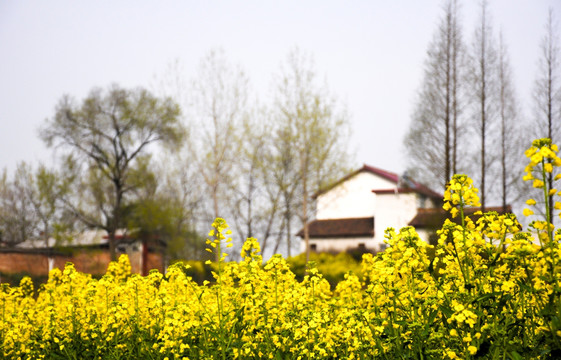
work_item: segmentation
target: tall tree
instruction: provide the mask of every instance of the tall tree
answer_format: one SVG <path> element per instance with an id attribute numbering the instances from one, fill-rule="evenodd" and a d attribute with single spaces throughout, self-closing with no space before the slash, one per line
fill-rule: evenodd
<path id="1" fill-rule="evenodd" d="M 427 53 L 423 82 L 414 111 L 411 126 L 404 140 L 404 144 L 408 155 L 409 165 L 418 178 L 428 184 L 444 188 L 452 175 L 462 168 L 458 161 L 462 158 L 459 154 L 462 140 L 459 136 L 462 125 L 461 116 L 464 105 L 463 88 L 465 47 L 463 43 L 457 4 L 456 0 L 447 0 L 443 8 L 444 12 Z"/>
<path id="2" fill-rule="evenodd" d="M 512 80 L 512 73 L 507 50 L 501 31 L 499 35 L 498 62 L 498 115 L 500 123 L 500 178 L 501 180 L 500 189 L 502 208 L 506 212 L 508 204 L 519 199 L 520 192 L 517 186 L 521 174 L 523 170 L 521 156 L 524 150 L 523 137 L 523 133 L 520 120 L 518 103 Z"/>
<path id="3" fill-rule="evenodd" d="M 234 207 L 237 211 L 241 210 L 245 214 L 238 216 L 245 220 L 245 233 L 256 232 L 261 244 L 262 253 L 278 253 L 282 242 L 286 241 L 288 257 L 292 248 L 291 243 L 296 215 L 298 197 L 296 193 L 299 184 L 295 156 L 296 149 L 292 146 L 293 142 L 286 129 L 281 127 L 277 113 L 261 107 L 245 122 L 244 129 L 245 138 L 243 142 L 244 158 L 241 162 L 240 173 L 244 174 L 236 201 L 238 205 Z M 270 239 L 274 239 L 274 248 L 269 249 Z"/>
<path id="4" fill-rule="evenodd" d="M 239 153 L 239 131 L 244 112 L 246 108 L 248 81 L 243 71 L 239 68 L 229 64 L 222 50 L 211 50 L 200 63 L 198 76 L 194 79 L 191 93 L 193 122 L 197 125 L 192 128 L 189 146 L 191 158 L 197 165 L 198 170 L 204 180 L 206 191 L 211 197 L 211 213 L 213 218 L 225 216 L 222 199 L 228 196 L 224 193 L 228 190 L 232 168 Z"/>
<path id="5" fill-rule="evenodd" d="M 489 184 L 487 184 L 487 175 L 494 161 L 487 146 L 490 135 L 499 133 L 496 128 L 497 106 L 497 52 L 489 17 L 487 2 L 483 0 L 481 4 L 481 11 L 478 25 L 475 30 L 470 54 L 471 56 L 471 64 L 470 68 L 472 93 L 473 99 L 473 115 L 475 132 L 479 140 L 479 151 L 480 179 L 479 177 L 481 195 L 480 197 L 482 210 L 485 209 Z"/>
<path id="6" fill-rule="evenodd" d="M 31 240 L 37 236 L 39 220 L 29 196 L 33 176 L 28 165 L 24 163 L 19 163 L 12 181 L 9 180 L 6 169 L 0 179 L 0 242 L 3 246 L 12 247 L 27 240 Z"/>
<path id="7" fill-rule="evenodd" d="M 271 132 L 273 125 L 269 112 L 264 108 L 258 108 L 246 114 L 241 125 L 243 136 L 240 144 L 240 155 L 235 164 L 235 173 L 239 174 L 231 184 L 234 192 L 230 207 L 233 213 L 236 231 L 242 240 L 248 237 L 256 237 L 260 240 L 262 254 L 267 250 L 268 241 L 273 233 L 278 215 L 279 193 L 278 188 L 273 190 L 277 196 L 270 196 L 269 191 L 271 187 L 269 174 L 273 171 L 274 166 L 271 161 L 269 154 L 271 141 Z"/>
<path id="8" fill-rule="evenodd" d="M 348 116 L 335 97 L 329 95 L 327 84 L 318 84 L 313 62 L 306 54 L 302 54 L 297 48 L 290 52 L 278 82 L 275 103 L 279 118 L 279 130 L 289 139 L 294 150 L 293 154 L 293 162 L 297 171 L 298 191 L 301 200 L 300 207 L 300 219 L 303 227 L 307 258 L 309 258 L 309 231 L 308 227 L 312 206 L 312 195 L 327 185 L 347 170 L 349 158 L 347 151 L 349 129 Z"/>
<path id="9" fill-rule="evenodd" d="M 134 235 L 137 239 L 141 240 L 144 246 L 159 248 L 162 241 L 167 245 L 163 255 L 170 259 L 208 259 L 204 241 L 195 230 L 193 219 L 192 206 L 186 203 L 186 198 L 189 194 L 177 186 L 182 179 L 178 178 L 179 174 L 166 170 L 167 164 L 171 158 L 166 154 L 166 163 L 162 162 L 157 165 L 145 158 L 139 160 L 139 166 L 133 171 L 137 174 L 130 174 L 135 178 L 139 179 L 139 184 L 134 187 L 134 200 L 129 203 L 127 210 L 129 228 L 137 230 Z M 143 269 L 143 274 L 146 274 L 148 269 Z"/>
<path id="10" fill-rule="evenodd" d="M 61 199 L 68 194 L 69 188 L 69 180 L 53 170 L 48 168 L 44 165 L 39 165 L 30 181 L 28 188 L 28 197 L 33 206 L 39 222 L 39 235 L 44 241 L 47 248 L 56 245 L 61 240 L 65 240 L 70 230 L 74 228 L 76 218 L 64 209 Z M 50 243 L 51 238 L 55 240 L 55 243 Z"/>
<path id="11" fill-rule="evenodd" d="M 28 240 L 43 240 L 45 248 L 49 248 L 57 244 L 49 241 L 53 239 L 58 240 L 62 238 L 67 230 L 72 227 L 74 218 L 64 213 L 60 206 L 60 200 L 67 190 L 67 185 L 57 173 L 41 164 L 35 171 L 28 163 L 20 162 L 17 167 L 13 180 L 8 181 L 5 172 L 0 184 L 0 224 L 7 243 L 13 245 Z"/>
<path id="12" fill-rule="evenodd" d="M 80 197 L 65 197 L 64 202 L 66 207 L 88 226 L 106 230 L 109 236 L 109 246 L 112 259 L 116 259 L 116 231 L 126 225 L 125 209 L 129 195 L 138 183 L 138 179 L 131 175 L 131 170 L 136 167 L 138 159 L 148 152 L 151 144 L 159 143 L 179 145 L 184 131 L 178 119 L 179 107 L 169 98 L 160 99 L 143 89 L 125 90 L 113 84 L 105 93 L 100 89 L 93 89 L 79 106 L 68 96 L 64 96 L 59 103 L 53 118 L 47 119 L 40 131 L 40 136 L 48 146 L 55 146 L 65 149 L 68 153 L 66 170 L 68 174 L 73 174 L 79 188 Z"/>
<path id="13" fill-rule="evenodd" d="M 297 153 L 298 149 L 293 146 L 294 141 L 291 127 L 281 123 L 280 114 L 277 114 L 275 119 L 277 124 L 272 133 L 269 150 L 266 154 L 269 165 L 267 176 L 267 192 L 270 199 L 276 203 L 280 200 L 279 210 L 281 213 L 281 222 L 278 227 L 276 242 L 273 253 L 277 253 L 284 237 L 287 248 L 287 256 L 291 257 L 292 245 L 291 240 L 293 236 L 295 221 L 300 203 L 301 199 L 298 195 L 298 189 L 300 185 L 300 175 L 298 166 Z"/>
<path id="14" fill-rule="evenodd" d="M 554 15 L 553 10 L 549 9 L 548 15 L 545 27 L 546 32 L 540 44 L 541 55 L 539 59 L 538 72 L 535 82 L 534 91 L 534 104 L 536 124 L 533 128 L 535 137 L 540 138 L 546 137 L 552 139 L 553 143 L 559 144 L 561 140 L 561 80 L 560 47 L 559 43 L 558 30 Z M 549 188 L 553 188 L 553 177 L 550 173 L 548 177 Z M 550 219 L 553 219 L 553 209 L 550 205 Z M 552 195 L 548 201 L 552 204 Z"/>
<path id="15" fill-rule="evenodd" d="M 199 231 L 197 226 L 200 221 L 200 217 L 204 194 L 202 190 L 201 180 L 199 176 L 195 165 L 184 159 L 179 158 L 177 163 L 182 166 L 176 166 L 170 171 L 165 172 L 167 174 L 164 190 L 165 197 L 169 199 L 173 199 L 174 206 L 181 211 L 178 222 L 178 226 L 185 235 L 182 237 L 176 237 L 172 244 L 170 251 L 172 257 L 187 259 L 206 259 L 209 254 L 205 251 L 206 245 L 204 241 L 205 238 L 200 236 L 200 233 L 205 234 L 206 232 Z M 205 223 L 204 231 L 208 226 L 208 222 Z"/>

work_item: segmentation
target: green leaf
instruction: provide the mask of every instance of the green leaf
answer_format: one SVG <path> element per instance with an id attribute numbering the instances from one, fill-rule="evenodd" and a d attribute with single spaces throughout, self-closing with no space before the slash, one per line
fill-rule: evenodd
<path id="1" fill-rule="evenodd" d="M 438 307 L 440 308 L 439 309 L 443 314 L 446 318 L 447 318 L 451 317 L 454 313 L 454 311 L 450 308 L 446 306 L 442 305 Z"/>
<path id="2" fill-rule="evenodd" d="M 517 352 L 513 350 L 508 355 L 511 360 L 524 360 L 524 358 Z"/>

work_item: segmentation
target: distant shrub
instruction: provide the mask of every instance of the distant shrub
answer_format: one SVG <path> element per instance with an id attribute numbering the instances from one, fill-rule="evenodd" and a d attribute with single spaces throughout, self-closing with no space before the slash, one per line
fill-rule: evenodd
<path id="1" fill-rule="evenodd" d="M 330 284 L 332 288 L 335 288 L 336 284 L 344 279 L 346 273 L 351 272 L 358 276 L 361 276 L 362 272 L 360 264 L 360 259 L 358 262 L 351 254 L 343 252 L 338 254 L 324 253 L 316 253 L 312 252 L 310 255 L 310 261 L 313 261 L 318 271 Z M 293 257 L 288 258 L 287 261 L 291 270 L 295 275 L 298 280 L 302 280 L 307 273 L 306 253 L 303 253 Z"/>

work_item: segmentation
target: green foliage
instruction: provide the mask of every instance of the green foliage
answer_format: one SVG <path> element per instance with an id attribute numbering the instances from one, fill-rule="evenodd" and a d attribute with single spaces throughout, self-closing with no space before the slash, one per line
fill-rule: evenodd
<path id="1" fill-rule="evenodd" d="M 35 286 L 38 287 L 42 284 L 47 282 L 49 276 L 43 275 L 32 275 L 25 272 L 21 273 L 0 273 L 0 283 L 7 284 L 12 286 L 16 286 L 20 283 L 23 278 L 30 278 Z"/>
<path id="2" fill-rule="evenodd" d="M 318 271 L 330 284 L 333 289 L 340 281 L 344 280 L 346 274 L 350 272 L 358 276 L 362 275 L 361 266 L 361 262 L 354 259 L 351 254 L 342 252 L 338 254 L 322 253 L 310 253 L 310 261 L 315 262 Z M 307 273 L 306 253 L 303 253 L 287 259 L 287 262 L 291 270 L 295 275 L 298 280 L 303 280 Z"/>

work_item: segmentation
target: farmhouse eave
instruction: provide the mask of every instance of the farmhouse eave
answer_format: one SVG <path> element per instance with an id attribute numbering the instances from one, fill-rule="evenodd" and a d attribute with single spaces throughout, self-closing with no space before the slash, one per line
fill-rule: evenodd
<path id="1" fill-rule="evenodd" d="M 451 218 L 450 212 L 447 212 L 441 208 L 431 208 L 427 209 L 418 209 L 416 216 L 408 224 L 418 229 L 435 229 L 440 228 L 447 218 L 453 221 L 459 221 L 458 218 Z M 469 216 L 473 221 L 477 221 L 482 216 L 473 214 L 478 211 L 482 211 L 480 207 L 466 207 L 464 210 L 464 216 Z M 496 212 L 500 214 L 512 213 L 512 209 L 509 204 L 504 210 L 502 206 L 492 207 L 486 207 L 485 212 Z"/>
<path id="2" fill-rule="evenodd" d="M 374 217 L 365 217 L 363 218 L 350 218 L 314 220 L 308 224 L 310 238 L 338 239 L 343 238 L 365 237 L 372 238 L 374 235 Z M 298 232 L 297 236 L 304 238 L 304 231 L 303 229 Z"/>
<path id="3" fill-rule="evenodd" d="M 367 172 L 381 177 L 387 180 L 396 184 L 398 183 L 399 177 L 397 174 L 378 168 L 365 164 L 364 163 L 362 167 L 352 172 L 321 190 L 315 193 L 313 196 L 315 198 L 329 191 L 339 185 L 345 182 L 355 176 L 363 172 Z"/>
<path id="4" fill-rule="evenodd" d="M 440 200 L 443 198 L 443 195 L 434 191 L 426 186 L 422 184 L 412 181 L 410 187 L 397 187 L 393 189 L 373 189 L 372 192 L 378 195 L 387 194 L 399 194 L 414 193 L 418 193 L 426 196 L 433 199 Z"/>

